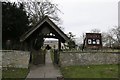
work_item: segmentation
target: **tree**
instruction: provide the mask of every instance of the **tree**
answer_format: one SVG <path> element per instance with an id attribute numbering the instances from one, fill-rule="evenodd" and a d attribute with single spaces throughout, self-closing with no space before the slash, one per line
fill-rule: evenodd
<path id="1" fill-rule="evenodd" d="M 114 42 L 113 47 L 120 48 L 120 26 L 116 26 L 112 28 L 112 30 L 111 28 L 109 32 L 110 36 L 109 36 Z"/>
<path id="2" fill-rule="evenodd" d="M 74 39 L 75 35 L 72 34 L 74 33 L 70 32 L 67 34 L 70 39 L 74 40 L 75 38 Z"/>
<path id="3" fill-rule="evenodd" d="M 18 6 L 16 3 L 4 2 L 2 2 L 2 24 L 3 22 L 2 31 L 3 46 L 3 48 L 6 44 L 6 41 L 12 42 L 13 44 L 17 44 L 14 42 L 19 42 L 19 38 L 28 28 L 29 23 L 28 19 L 28 15 L 27 17 L 25 10 L 24 12 L 24 8 L 23 4 L 20 3 Z"/>
<path id="4" fill-rule="evenodd" d="M 37 23 L 39 21 L 45 16 L 47 15 L 48 16 L 55 22 L 59 24 L 61 23 L 61 20 L 58 16 L 58 12 L 62 12 L 58 9 L 58 5 L 56 4 L 51 3 L 49 0 L 43 0 L 45 1 L 41 0 L 39 1 L 41 2 L 32 1 L 34 0 L 30 0 L 27 2 L 23 1 L 22 3 L 24 4 L 25 8 L 25 9 L 27 12 L 28 16 L 30 16 L 29 20 L 31 21 L 31 25 L 33 25 Z"/>
<path id="5" fill-rule="evenodd" d="M 56 23 L 59 23 L 57 24 L 61 23 L 61 20 L 57 14 L 58 12 L 62 12 L 58 9 L 58 5 L 56 4 L 54 4 L 48 0 L 40 0 L 40 2 L 35 2 L 37 1 L 30 0 L 27 2 L 24 1 L 24 0 L 20 0 L 23 2 L 21 2 L 25 7 L 25 11 L 26 9 L 27 14 L 29 17 L 29 21 L 31 22 L 30 25 L 33 26 L 46 16 L 46 15 Z M 37 48 L 37 49 L 41 47 L 41 46 L 40 45 L 41 44 L 42 46 L 43 41 L 44 41 L 41 36 L 38 37 L 34 40 L 38 40 L 38 42 L 36 46 L 35 45 L 35 50 L 37 45 L 38 47 L 39 46 L 40 46 L 40 47 Z M 41 42 L 40 39 L 38 39 L 40 40 L 36 39 L 40 37 L 41 38 Z M 61 26 L 60 28 L 62 29 Z"/>
<path id="6" fill-rule="evenodd" d="M 110 47 L 111 48 L 114 42 L 114 40 L 112 38 L 111 34 L 108 33 L 110 32 L 103 32 L 102 35 L 102 42 L 103 46 L 108 47 Z"/>
<path id="7" fill-rule="evenodd" d="M 83 44 L 81 46 L 82 52 L 85 47 L 85 43 L 86 37 L 84 32 L 82 35 L 82 37 L 83 43 L 82 41 Z"/>
<path id="8" fill-rule="evenodd" d="M 70 42 L 69 40 L 67 47 L 68 45 L 69 49 L 72 49 L 76 47 L 75 38 L 74 39 L 75 35 L 73 35 L 71 31 L 70 33 L 69 31 L 68 36 L 70 38 Z"/>
<path id="9" fill-rule="evenodd" d="M 96 29 L 92 29 L 91 32 L 92 33 L 100 33 L 101 31 L 99 29 L 95 28 Z"/>
<path id="10" fill-rule="evenodd" d="M 112 48 L 119 48 L 120 46 L 120 27 L 114 26 L 116 27 L 111 28 L 109 31 L 102 33 L 102 41 L 104 45 L 104 46 Z"/>
<path id="11" fill-rule="evenodd" d="M 120 45 L 120 26 L 114 26 L 116 27 L 112 28 L 112 31 L 113 35 L 111 36 L 114 36 L 113 40 L 114 38 L 117 44 L 118 42 L 119 47 Z"/>

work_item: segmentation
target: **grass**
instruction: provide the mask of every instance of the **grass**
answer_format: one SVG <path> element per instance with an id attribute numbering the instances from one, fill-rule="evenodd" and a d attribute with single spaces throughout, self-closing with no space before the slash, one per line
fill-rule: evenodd
<path id="1" fill-rule="evenodd" d="M 88 66 L 73 66 L 61 67 L 61 71 L 63 76 L 66 78 L 118 78 L 118 65 L 92 65 Z"/>
<path id="2" fill-rule="evenodd" d="M 3 68 L 2 73 L 2 77 L 3 79 L 1 80 L 25 80 L 26 77 L 29 71 L 28 69 L 24 68 Z"/>
<path id="3" fill-rule="evenodd" d="M 82 51 L 81 49 L 78 50 L 74 49 L 72 50 L 63 50 L 63 52 L 83 52 L 87 53 L 92 52 L 97 53 L 101 52 L 106 53 L 116 53 L 120 52 L 120 50 L 118 49 L 107 49 L 95 50 L 88 50 L 90 49 L 86 50 L 86 49 Z"/>

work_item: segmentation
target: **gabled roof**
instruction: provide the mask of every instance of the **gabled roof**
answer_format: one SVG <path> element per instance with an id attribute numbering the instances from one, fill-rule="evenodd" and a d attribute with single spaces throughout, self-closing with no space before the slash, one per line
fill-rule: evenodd
<path id="1" fill-rule="evenodd" d="M 31 28 L 24 34 L 20 37 L 20 42 L 23 42 L 25 40 L 34 32 L 39 28 L 43 25 L 41 24 L 44 24 L 46 22 L 60 35 L 65 41 L 69 41 L 69 37 L 58 27 L 55 23 L 50 20 L 48 16 L 46 16 L 34 26 Z"/>

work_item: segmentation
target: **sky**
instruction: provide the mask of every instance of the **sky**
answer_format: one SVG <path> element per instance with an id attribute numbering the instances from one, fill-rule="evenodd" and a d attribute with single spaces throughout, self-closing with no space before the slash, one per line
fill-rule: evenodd
<path id="1" fill-rule="evenodd" d="M 113 26 L 118 26 L 118 3 L 120 0 L 49 0 L 53 2 L 51 3 L 55 3 L 58 4 L 58 8 L 60 9 L 62 13 L 59 14 L 59 17 L 62 19 L 63 23 L 59 26 L 61 26 L 65 29 L 63 31 L 67 34 L 68 32 L 72 32 L 75 36 L 76 34 L 75 38 L 79 40 L 83 33 L 89 32 L 93 29 L 98 29 L 102 32 L 105 32 L 109 30 L 109 29 L 115 27 Z M 38 1 L 40 0 L 35 0 Z M 15 0 L 11 0 L 13 1 Z"/>
<path id="2" fill-rule="evenodd" d="M 76 35 L 77 38 L 81 36 L 82 34 L 83 33 L 90 32 L 91 29 L 95 29 L 96 28 L 101 30 L 101 32 L 104 32 L 108 30 L 113 27 L 118 25 L 118 4 L 119 0 L 50 0 L 54 3 L 58 4 L 58 6 L 62 13 L 59 15 L 63 22 L 61 25 L 64 29 L 65 34 L 66 33 L 71 32 L 75 35 Z"/>

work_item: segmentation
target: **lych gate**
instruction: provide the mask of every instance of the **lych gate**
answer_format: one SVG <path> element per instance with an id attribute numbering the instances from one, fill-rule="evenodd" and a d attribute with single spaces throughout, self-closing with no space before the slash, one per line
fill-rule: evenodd
<path id="1" fill-rule="evenodd" d="M 69 41 L 69 39 L 67 35 L 53 22 L 50 20 L 48 16 L 46 16 L 34 26 L 27 31 L 26 33 L 21 36 L 20 41 L 22 42 L 26 42 L 30 44 L 28 44 L 31 48 L 32 50 L 33 39 L 37 36 L 35 35 L 44 34 L 44 38 L 53 38 L 58 39 L 58 47 L 60 52 L 61 48 L 61 42 L 64 43 Z"/>

